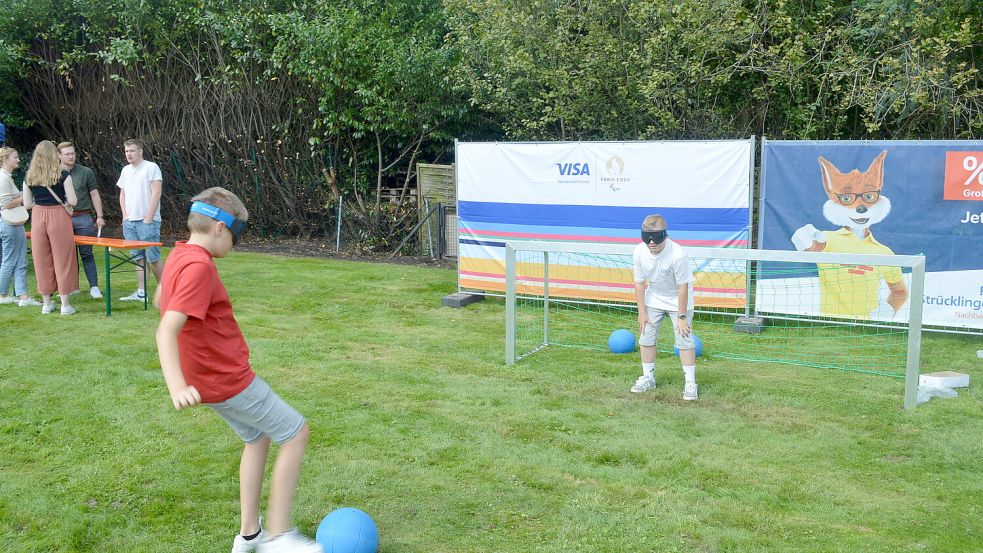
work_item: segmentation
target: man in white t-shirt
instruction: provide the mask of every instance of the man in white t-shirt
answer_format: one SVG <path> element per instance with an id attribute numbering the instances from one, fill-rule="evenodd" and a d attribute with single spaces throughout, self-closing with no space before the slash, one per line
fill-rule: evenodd
<path id="1" fill-rule="evenodd" d="M 693 313 L 693 287 L 694 277 L 688 256 L 682 247 L 668 238 L 666 220 L 660 215 L 654 214 L 645 218 L 642 225 L 642 243 L 638 244 L 633 252 L 634 278 L 640 337 L 639 341 L 643 373 L 632 387 L 630 392 L 641 393 L 655 387 L 654 369 L 656 356 L 656 346 L 662 319 L 668 315 L 671 322 L 685 377 L 683 400 L 697 400 L 697 386 L 695 378 L 695 341 L 693 337 L 691 324 Z"/>
<path id="2" fill-rule="evenodd" d="M 124 142 L 124 151 L 128 164 L 122 170 L 117 185 L 120 189 L 119 198 L 123 222 L 124 239 L 137 241 L 160 242 L 160 204 L 162 193 L 162 175 L 158 164 L 143 159 L 143 143 L 138 139 L 130 139 Z M 163 266 L 160 259 L 160 251 L 157 246 L 145 249 L 146 257 L 158 282 L 161 277 Z M 137 290 L 131 295 L 119 299 L 122 301 L 144 301 L 146 296 L 144 288 L 144 267 L 141 265 L 136 272 Z M 141 250 L 133 250 L 133 257 L 137 259 L 141 258 Z"/>

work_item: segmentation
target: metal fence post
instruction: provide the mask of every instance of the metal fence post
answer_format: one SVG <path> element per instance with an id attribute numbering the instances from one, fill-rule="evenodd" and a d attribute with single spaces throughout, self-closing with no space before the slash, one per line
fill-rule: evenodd
<path id="1" fill-rule="evenodd" d="M 437 218 L 438 240 L 437 259 L 443 259 L 445 248 L 445 213 L 443 203 L 437 203 Z"/>
<path id="2" fill-rule="evenodd" d="M 338 202 L 338 209 L 336 231 L 336 253 L 340 252 L 341 230 L 342 225 L 343 207 L 343 196 L 339 195 Z"/>

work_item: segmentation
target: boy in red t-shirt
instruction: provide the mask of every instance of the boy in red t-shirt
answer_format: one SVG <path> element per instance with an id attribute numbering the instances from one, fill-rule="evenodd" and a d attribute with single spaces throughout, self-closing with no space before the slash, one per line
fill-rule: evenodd
<path id="1" fill-rule="evenodd" d="M 248 212 L 239 198 L 224 188 L 213 187 L 195 197 L 188 217 L 189 241 L 177 243 L 167 260 L 154 301 L 162 313 L 156 336 L 163 375 L 175 408 L 180 409 L 204 403 L 224 418 L 245 444 L 240 463 L 241 528 L 233 543 L 232 552 L 260 552 L 323 553 L 321 546 L 290 528 L 290 512 L 309 433 L 308 425 L 300 414 L 277 396 L 250 368 L 249 351 L 233 313 L 229 297 L 219 277 L 213 258 L 224 258 L 235 246 L 248 218 Z M 265 465 L 272 441 L 281 446 L 273 468 L 266 530 L 261 527 L 259 508 Z"/>

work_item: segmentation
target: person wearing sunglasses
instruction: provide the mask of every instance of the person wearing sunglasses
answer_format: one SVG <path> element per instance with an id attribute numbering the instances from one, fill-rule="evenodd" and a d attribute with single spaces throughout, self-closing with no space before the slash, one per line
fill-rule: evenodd
<path id="1" fill-rule="evenodd" d="M 670 239 L 665 218 L 657 213 L 646 217 L 642 223 L 641 242 L 634 248 L 633 257 L 635 290 L 639 327 L 642 374 L 631 388 L 632 393 L 642 393 L 657 386 L 654 375 L 657 341 L 662 320 L 668 316 L 671 322 L 685 378 L 683 399 L 689 401 L 696 400 L 698 396 L 695 374 L 696 368 L 695 342 L 691 325 L 693 314 L 693 287 L 694 277 L 688 256 L 682 247 Z"/>

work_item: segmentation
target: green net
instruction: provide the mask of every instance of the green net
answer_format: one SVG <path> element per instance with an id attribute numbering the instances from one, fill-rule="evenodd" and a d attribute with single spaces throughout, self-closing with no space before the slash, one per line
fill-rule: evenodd
<path id="1" fill-rule="evenodd" d="M 703 356 L 763 363 L 779 363 L 904 378 L 908 355 L 909 333 L 907 301 L 895 309 L 901 295 L 895 289 L 906 288 L 910 276 L 896 266 L 796 263 L 699 257 L 700 248 L 689 249 L 695 278 L 694 289 L 696 312 L 692 328 L 701 341 Z M 517 251 L 516 256 L 515 350 L 518 360 L 548 346 L 607 350 L 612 331 L 626 329 L 639 335 L 632 255 L 564 252 Z M 666 353 L 674 351 L 671 323 L 667 317 L 661 324 L 657 350 Z"/>

